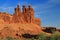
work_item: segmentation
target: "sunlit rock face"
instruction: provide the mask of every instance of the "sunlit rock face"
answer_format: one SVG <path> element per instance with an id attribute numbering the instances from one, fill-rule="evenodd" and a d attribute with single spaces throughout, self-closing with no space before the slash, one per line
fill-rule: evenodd
<path id="1" fill-rule="evenodd" d="M 35 18 L 34 15 L 34 11 L 31 5 L 30 6 L 29 4 L 27 9 L 25 5 L 22 6 L 22 13 L 20 7 L 18 4 L 17 6 L 14 10 L 14 14 L 13 15 L 9 14 L 8 14 L 5 12 L 0 12 L 0 21 L 3 21 L 1 22 L 0 23 L 33 23 L 39 25 L 40 25 L 40 21 L 39 18 Z"/>
<path id="2" fill-rule="evenodd" d="M 16 33 L 20 35 L 25 34 L 23 33 L 35 34 L 39 34 L 41 31 L 41 23 L 39 18 L 35 18 L 34 15 L 34 11 L 31 5 L 30 6 L 29 4 L 27 9 L 25 5 L 22 6 L 22 10 L 21 12 L 20 5 L 16 5 L 18 6 L 14 9 L 14 14 L 12 15 L 5 12 L 0 12 L 0 36 L 7 36 L 5 35 L 10 36 L 14 36 L 15 38 L 16 34 Z"/>

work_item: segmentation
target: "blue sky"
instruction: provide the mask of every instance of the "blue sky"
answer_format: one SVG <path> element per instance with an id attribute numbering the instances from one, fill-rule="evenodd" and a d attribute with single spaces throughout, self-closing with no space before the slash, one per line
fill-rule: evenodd
<path id="1" fill-rule="evenodd" d="M 35 13 L 35 17 L 40 18 L 41 22 L 41 25 L 44 26 L 51 26 L 55 27 L 60 28 L 60 0 L 0 0 L 0 12 L 8 12 L 6 13 L 13 14 L 14 12 L 14 8 L 18 5 L 16 4 L 20 4 L 21 9 L 22 7 L 22 6 L 24 3 L 27 7 L 29 3 L 30 4 L 31 4 L 34 9 Z"/>

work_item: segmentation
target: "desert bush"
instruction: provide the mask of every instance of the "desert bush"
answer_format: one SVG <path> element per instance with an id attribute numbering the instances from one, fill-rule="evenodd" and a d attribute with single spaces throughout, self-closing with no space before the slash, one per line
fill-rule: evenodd
<path id="1" fill-rule="evenodd" d="M 45 33 L 42 33 L 38 34 L 39 35 L 35 38 L 37 39 L 32 38 L 32 40 L 43 40 L 47 40 L 47 35 Z"/>
<path id="2" fill-rule="evenodd" d="M 59 32 L 55 32 L 51 35 L 50 40 L 60 40 L 60 33 Z"/>
<path id="3" fill-rule="evenodd" d="M 13 38 L 11 37 L 6 37 L 7 40 L 13 40 Z"/>
<path id="4" fill-rule="evenodd" d="M 6 38 L 0 38 L 0 40 L 19 40 L 21 39 L 9 37 L 4 37 Z"/>
<path id="5" fill-rule="evenodd" d="M 47 40 L 47 35 L 44 33 L 40 33 L 38 37 L 38 40 Z"/>

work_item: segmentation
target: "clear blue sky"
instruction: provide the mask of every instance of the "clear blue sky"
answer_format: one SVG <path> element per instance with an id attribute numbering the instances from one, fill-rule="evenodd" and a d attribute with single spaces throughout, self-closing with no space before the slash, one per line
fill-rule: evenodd
<path id="1" fill-rule="evenodd" d="M 21 8 L 24 3 L 27 7 L 29 3 L 30 4 L 31 4 L 34 9 L 35 13 L 35 17 L 40 18 L 42 26 L 51 26 L 55 27 L 60 28 L 60 0 L 0 0 L 0 12 L 6 12 L 12 14 L 13 14 L 14 10 L 14 9 L 17 5 L 18 4 L 20 3 Z"/>

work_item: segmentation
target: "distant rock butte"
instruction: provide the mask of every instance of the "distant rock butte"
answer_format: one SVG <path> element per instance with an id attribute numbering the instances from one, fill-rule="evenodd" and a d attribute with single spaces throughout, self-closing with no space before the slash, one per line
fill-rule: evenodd
<path id="1" fill-rule="evenodd" d="M 41 28 L 41 23 L 39 18 L 35 18 L 34 15 L 34 11 L 31 5 L 30 6 L 29 4 L 27 9 L 25 5 L 22 6 L 22 13 L 19 5 L 17 5 L 17 6 L 14 10 L 14 14 L 12 15 L 5 12 L 0 12 L 0 36 L 4 37 L 7 36 L 14 36 L 15 38 L 16 34 L 17 34 L 21 35 L 25 33 L 34 34 L 32 35 L 37 34 L 38 34 L 42 31 Z"/>

